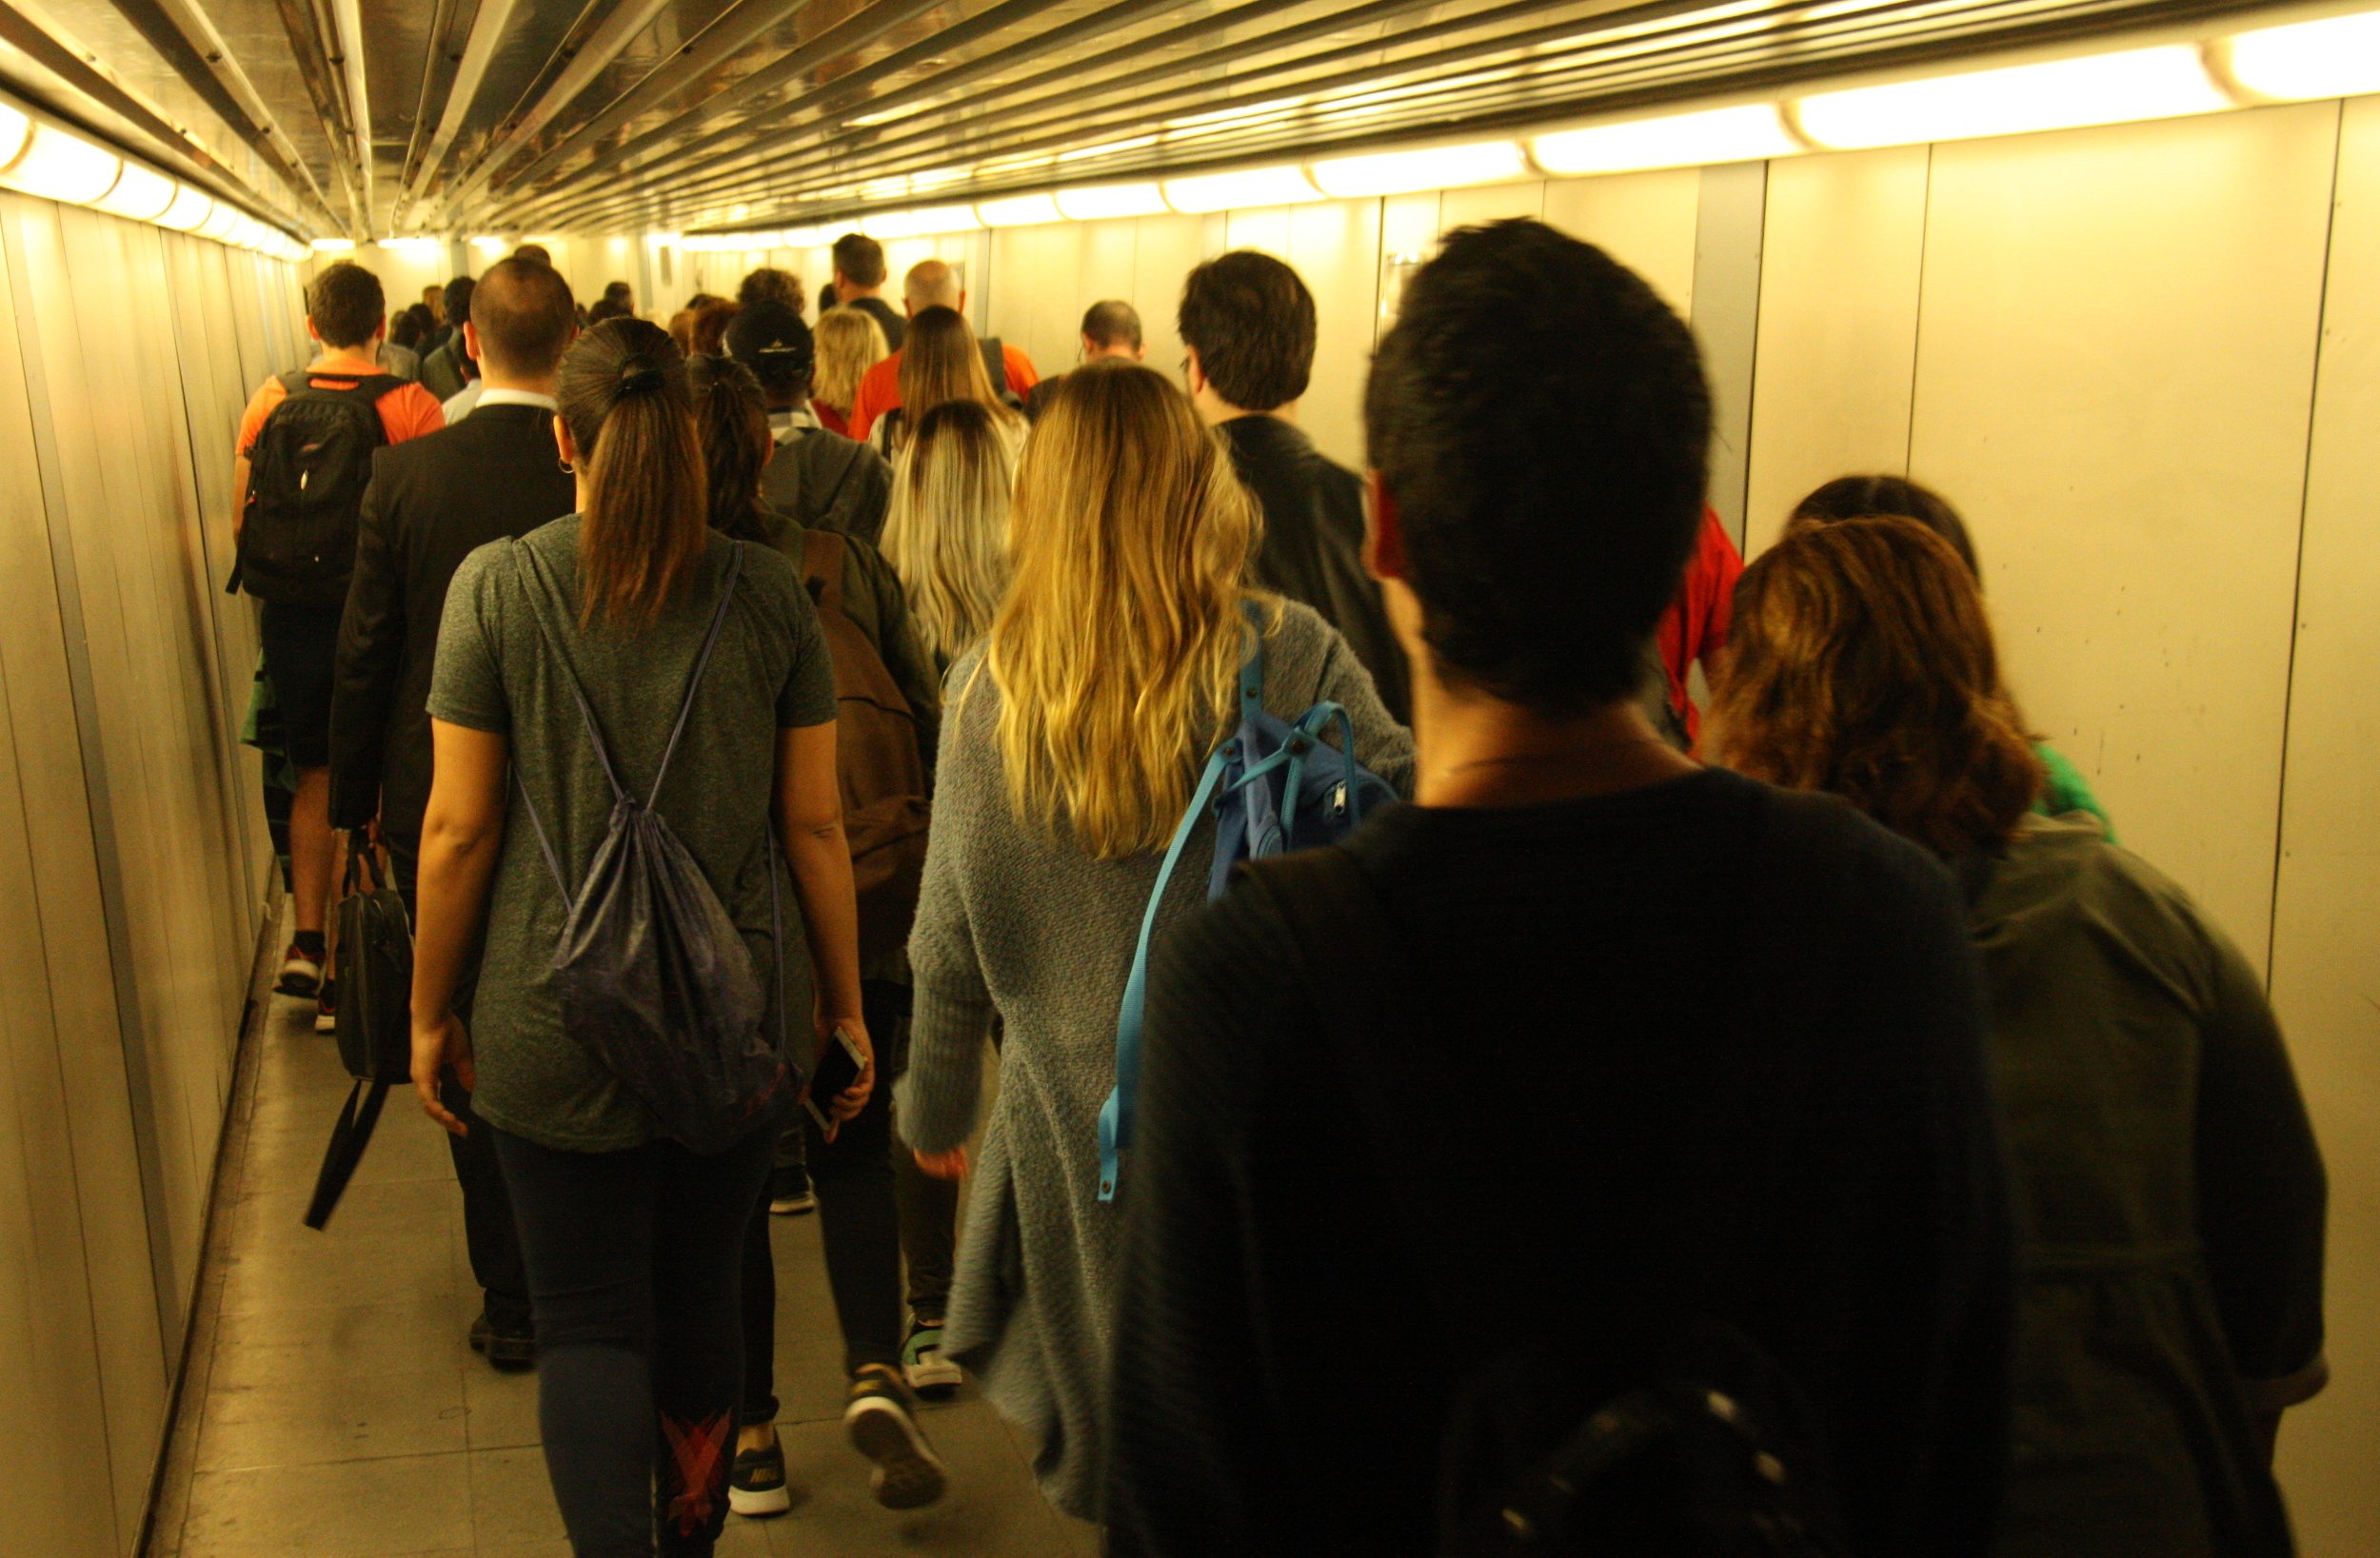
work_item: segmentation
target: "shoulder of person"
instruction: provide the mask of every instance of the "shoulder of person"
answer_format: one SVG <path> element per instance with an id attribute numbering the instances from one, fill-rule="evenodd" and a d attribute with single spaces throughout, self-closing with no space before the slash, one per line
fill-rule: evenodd
<path id="1" fill-rule="evenodd" d="M 1285 664 L 1309 665 L 1318 673 L 1329 659 L 1335 643 L 1351 655 L 1337 628 L 1309 604 L 1285 597 L 1275 597 L 1278 613 L 1265 631 L 1264 649 L 1269 662 L 1277 657 Z"/>
<path id="2" fill-rule="evenodd" d="M 1313 1009 L 1318 1003 L 1289 922 L 1275 896 L 1285 890 L 1277 880 L 1253 881 L 1247 872 L 1235 872 L 1227 894 L 1185 916 L 1159 937 L 1150 962 L 1157 985 L 1151 993 L 1159 1006 L 1189 1007 L 1211 1018 L 1219 993 L 1237 993 L 1228 1007 L 1242 1018 L 1268 1010 Z M 1199 1044 L 1165 1047 L 1200 1052 L 1196 1058 L 1177 1054 L 1175 1063 L 1210 1074 L 1258 1053 L 1249 1041 L 1259 1037 L 1247 1024 L 1201 1022 Z M 1238 1055 L 1229 1047 L 1235 1039 L 1241 1043 Z"/>
<path id="3" fill-rule="evenodd" d="M 2140 956 L 2175 956 L 2196 969 L 2213 947 L 2228 945 L 2228 935 L 2180 884 L 2146 859 L 2104 838 L 2095 819 L 2086 815 L 2066 819 L 2029 816 L 2021 821 L 2002 876 L 2013 879 L 2005 889 L 1987 892 L 1982 909 L 1998 919 L 2056 895 L 2104 931 L 2114 930 Z"/>
<path id="4" fill-rule="evenodd" d="M 1785 789 L 1722 771 L 1726 793 L 1734 792 L 1755 818 L 1753 836 L 1758 868 L 1787 890 L 1833 897 L 1836 908 L 1885 920 L 1905 920 L 1913 908 L 1957 901 L 1957 888 L 1948 869 L 1933 853 L 1883 826 L 1839 797 L 1818 792 Z"/>

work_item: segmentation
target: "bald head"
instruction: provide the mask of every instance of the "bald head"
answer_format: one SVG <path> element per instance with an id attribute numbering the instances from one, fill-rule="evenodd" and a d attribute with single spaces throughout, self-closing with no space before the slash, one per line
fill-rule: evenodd
<path id="1" fill-rule="evenodd" d="M 928 258 L 910 268 L 904 279 L 903 300 L 906 312 L 912 316 L 930 306 L 942 306 L 963 311 L 965 294 L 955 270 L 946 261 Z"/>
<path id="2" fill-rule="evenodd" d="M 552 379 L 575 332 L 574 301 L 565 281 L 553 268 L 515 256 L 491 266 L 478 282 L 469 298 L 470 344 L 490 384 L 518 385 Z"/>

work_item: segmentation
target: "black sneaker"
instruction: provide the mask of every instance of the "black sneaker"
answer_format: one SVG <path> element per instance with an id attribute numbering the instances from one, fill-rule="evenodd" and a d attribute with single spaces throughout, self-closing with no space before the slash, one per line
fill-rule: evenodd
<path id="1" fill-rule="evenodd" d="M 765 1449 L 743 1450 L 735 1456 L 729 1487 L 729 1503 L 732 1512 L 750 1518 L 764 1518 L 786 1512 L 792 1507 L 782 1442 L 773 1438 Z"/>
<path id="2" fill-rule="evenodd" d="M 319 953 L 309 953 L 294 941 L 288 949 L 277 977 L 275 989 L 280 994 L 302 996 L 315 996 L 321 985 L 324 958 Z"/>
<path id="3" fill-rule="evenodd" d="M 945 1469 L 914 1418 L 915 1399 L 896 1371 L 884 1365 L 867 1365 L 859 1370 L 851 1387 L 843 1423 L 853 1445 L 875 1464 L 870 1485 L 876 1500 L 886 1509 L 906 1509 L 932 1504 L 942 1496 L 946 1485 Z"/>
<path id="4" fill-rule="evenodd" d="M 536 1346 L 533 1331 L 497 1330 L 485 1308 L 469 1328 L 468 1338 L 471 1350 L 486 1356 L 490 1365 L 501 1371 L 515 1372 L 534 1366 Z"/>
<path id="5" fill-rule="evenodd" d="M 769 1211 L 773 1215 L 804 1215 L 816 1210 L 818 1202 L 806 1167 L 799 1164 L 772 1169 Z"/>

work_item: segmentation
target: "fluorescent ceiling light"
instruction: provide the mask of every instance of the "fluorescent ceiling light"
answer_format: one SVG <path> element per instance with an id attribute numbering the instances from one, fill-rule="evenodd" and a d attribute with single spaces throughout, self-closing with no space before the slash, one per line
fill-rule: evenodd
<path id="1" fill-rule="evenodd" d="M 236 207 L 218 201 L 210 212 L 194 230 L 198 236 L 223 242 L 235 230 L 242 214 Z"/>
<path id="2" fill-rule="evenodd" d="M 401 253 L 426 254 L 443 249 L 445 246 L 438 239 L 423 236 L 410 236 L 378 240 L 378 247 Z"/>
<path id="3" fill-rule="evenodd" d="M 158 225 L 178 230 L 189 231 L 204 223 L 211 213 L 214 204 L 212 198 L 201 190 L 187 185 L 177 184 L 172 202 L 164 212 L 154 219 Z"/>
<path id="4" fill-rule="evenodd" d="M 505 238 L 495 235 L 476 235 L 470 239 L 471 247 L 485 252 L 499 253 L 507 251 L 510 246 Z"/>
<path id="5" fill-rule="evenodd" d="M 2216 110 L 2233 106 L 2210 76 L 2198 49 L 2177 45 L 1815 94 L 1795 100 L 1790 108 L 1804 137 L 1822 147 L 1842 149 L 1925 143 L 2148 120 Z"/>
<path id="6" fill-rule="evenodd" d="M 1511 181 L 1524 177 L 1528 171 L 1519 146 L 1511 140 L 1485 142 L 1326 159 L 1309 165 L 1313 183 L 1328 195 L 1339 198 L 1362 198 Z"/>
<path id="7" fill-rule="evenodd" d="M 1308 202 L 1322 198 L 1302 170 L 1293 166 L 1162 180 L 1161 187 L 1166 203 L 1179 212 L 1193 213 Z"/>
<path id="8" fill-rule="evenodd" d="M 113 152 L 48 124 L 35 123 L 21 153 L 0 175 L 0 184 L 35 196 L 75 205 L 89 204 L 107 194 L 116 182 L 123 163 Z"/>
<path id="9" fill-rule="evenodd" d="M 2231 39 L 2227 52 L 2231 75 L 2241 87 L 2264 99 L 2294 100 L 2352 96 L 2380 91 L 2380 12 L 2370 12 L 2256 30 Z"/>
<path id="10" fill-rule="evenodd" d="M 356 245 L 352 239 L 333 237 L 312 239 L 310 247 L 313 251 L 326 253 L 347 253 L 355 250 Z"/>
<path id="11" fill-rule="evenodd" d="M 972 206 L 945 206 L 880 213 L 863 218 L 859 228 L 864 235 L 881 240 L 905 238 L 972 230 L 979 226 Z"/>
<path id="12" fill-rule="evenodd" d="M 1164 213 L 1169 209 L 1160 186 L 1153 182 L 1081 187 L 1056 190 L 1054 198 L 1061 214 L 1071 220 L 1081 221 L 1134 217 Z"/>
<path id="13" fill-rule="evenodd" d="M 810 226 L 784 229 L 778 234 L 776 247 L 797 248 L 820 247 L 828 241 L 823 227 Z"/>
<path id="14" fill-rule="evenodd" d="M 1530 153 L 1537 166 L 1548 174 L 1569 176 L 1761 160 L 1798 153 L 1805 148 L 1790 131 L 1775 105 L 1756 104 L 1596 125 L 1537 136 L 1530 142 Z"/>
<path id="15" fill-rule="evenodd" d="M 127 161 L 113 188 L 94 203 L 96 208 L 143 222 L 152 222 L 164 214 L 175 201 L 177 190 L 174 182 L 165 175 L 139 164 Z"/>
<path id="16" fill-rule="evenodd" d="M 23 148 L 31 132 L 31 122 L 26 114 L 5 103 L 0 103 L 0 168 L 8 166 Z"/>
<path id="17" fill-rule="evenodd" d="M 978 203 L 974 209 L 980 222 L 985 227 L 999 227 L 1054 223 L 1062 219 L 1057 200 L 1052 194 L 1044 192 L 994 199 Z"/>

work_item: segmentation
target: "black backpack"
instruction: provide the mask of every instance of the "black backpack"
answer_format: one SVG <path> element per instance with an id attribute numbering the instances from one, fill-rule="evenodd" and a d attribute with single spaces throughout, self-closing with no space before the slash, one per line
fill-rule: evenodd
<path id="1" fill-rule="evenodd" d="M 387 442 L 376 403 L 404 382 L 384 373 L 354 379 L 300 372 L 280 376 L 287 397 L 268 414 L 250 452 L 249 483 L 239 547 L 239 580 L 245 590 L 268 603 L 333 607 L 344 602 L 354 566 L 362 499 L 370 479 L 373 452 Z"/>
<path id="2" fill-rule="evenodd" d="M 541 614 L 532 613 L 616 796 L 609 827 L 574 892 L 519 773 L 516 746 L 514 779 L 568 916 L 551 961 L 565 1027 L 650 1109 L 662 1133 L 701 1155 L 723 1152 L 774 1116 L 801 1085 L 785 1041 L 782 910 L 773 829 L 767 852 L 776 959 L 776 1035 L 767 1031 L 764 996 L 740 932 L 701 866 L 653 807 L 690 714 L 740 579 L 745 542 L 734 544 L 720 601 L 688 680 L 684 700 L 648 796 L 641 801 L 623 785 L 585 695 Z M 562 599 L 531 551 L 514 542 L 514 557 L 551 600 Z"/>
<path id="3" fill-rule="evenodd" d="M 997 336 L 979 340 L 979 346 L 993 391 L 1004 405 L 1021 412 L 1024 408 L 1024 401 L 1012 388 L 1007 374 L 1002 342 Z"/>
<path id="4" fill-rule="evenodd" d="M 1324 1019 L 1321 1030 L 1387 1183 L 1399 1193 L 1450 1355 L 1462 1361 L 1439 1445 L 1436 1558 L 1840 1558 L 1847 1553 L 1823 1449 L 1798 1387 L 1776 1360 L 1735 1327 L 1689 1312 L 1663 1317 L 1633 1335 L 1599 1335 L 1592 1348 L 1550 1357 L 1542 1335 L 1495 1340 L 1465 1323 L 1463 1209 L 1446 1204 L 1426 1154 L 1415 1154 L 1397 1100 L 1441 1084 L 1376 1039 L 1399 1008 L 1397 933 L 1359 864 L 1341 847 L 1299 851 L 1240 866 L 1240 891 L 1261 890 L 1281 915 Z"/>

